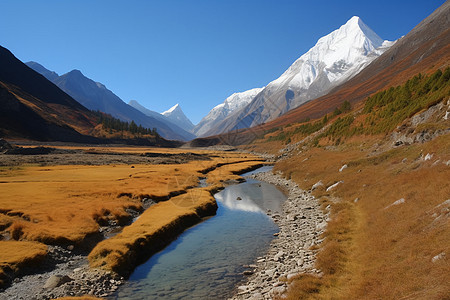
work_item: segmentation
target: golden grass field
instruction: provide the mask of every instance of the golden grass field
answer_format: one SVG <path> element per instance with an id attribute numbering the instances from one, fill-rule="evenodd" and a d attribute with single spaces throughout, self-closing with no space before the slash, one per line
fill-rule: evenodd
<path id="1" fill-rule="evenodd" d="M 203 205 L 216 203 L 210 192 L 221 186 L 225 180 L 237 179 L 235 174 L 262 163 L 260 159 L 254 156 L 227 152 L 199 151 L 195 151 L 208 156 L 210 160 L 192 161 L 180 164 L 121 164 L 93 166 L 79 165 L 38 166 L 34 165 L 8 166 L 0 167 L 0 233 L 8 240 L 0 242 L 0 267 L 19 268 L 23 260 L 40 257 L 45 253 L 45 244 L 73 245 L 77 247 L 92 248 L 98 240 L 99 226 L 113 220 L 123 225 L 131 219 L 125 209 L 132 208 L 138 211 L 142 210 L 141 200 L 146 197 L 164 201 L 172 196 L 179 195 L 166 202 L 162 201 L 144 213 L 135 224 L 127 227 L 124 233 L 108 240 L 108 243 L 115 243 L 119 248 L 170 223 L 181 215 L 195 214 Z M 150 152 L 159 153 L 183 153 L 187 151 L 177 149 L 133 148 L 108 148 L 100 147 L 92 150 L 133 154 Z M 113 264 L 104 262 L 102 256 L 92 254 L 90 258 L 93 265 L 112 268 Z M 24 250 L 11 257 L 9 249 L 13 245 L 18 246 L 23 242 Z M 199 178 L 207 177 L 210 187 L 206 189 L 195 188 L 199 182 Z M 102 243 L 95 249 L 101 249 L 102 245 L 107 243 Z M 123 236 L 128 236 L 129 240 L 125 240 Z"/>

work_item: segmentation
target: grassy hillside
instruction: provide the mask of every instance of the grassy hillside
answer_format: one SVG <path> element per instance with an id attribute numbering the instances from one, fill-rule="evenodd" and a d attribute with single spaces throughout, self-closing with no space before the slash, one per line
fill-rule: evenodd
<path id="1" fill-rule="evenodd" d="M 323 273 L 319 276 L 303 275 L 293 280 L 289 290 L 288 299 L 446 299 L 450 293 L 448 282 L 449 277 L 450 225 L 448 212 L 450 208 L 450 122 L 447 111 L 450 111 L 450 68 L 425 75 L 417 74 L 402 85 L 381 91 L 370 96 L 360 106 L 349 109 L 348 104 L 336 108 L 334 112 L 315 120 L 306 120 L 268 131 L 247 149 L 270 152 L 280 157 L 274 168 L 293 180 L 301 187 L 308 190 L 316 186 L 311 192 L 320 199 L 323 209 L 329 206 L 331 216 L 318 257 L 317 266 Z"/>

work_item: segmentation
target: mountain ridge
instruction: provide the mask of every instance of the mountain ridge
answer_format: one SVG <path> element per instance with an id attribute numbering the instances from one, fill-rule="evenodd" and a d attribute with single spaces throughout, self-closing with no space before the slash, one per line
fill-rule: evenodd
<path id="1" fill-rule="evenodd" d="M 194 133 L 199 136 L 203 136 L 212 128 L 221 121 L 227 117 L 234 112 L 242 108 L 246 105 L 250 103 L 254 98 L 263 88 L 255 88 L 242 92 L 238 92 L 234 93 L 225 99 L 223 103 L 219 104 L 212 109 L 210 111 L 193 129 Z"/>
<path id="2" fill-rule="evenodd" d="M 224 132 L 250 127 L 270 121 L 308 101 L 323 95 L 357 74 L 391 46 L 392 42 L 384 41 L 358 17 L 353 17 L 343 25 L 329 34 L 320 38 L 314 46 L 301 56 L 280 76 L 268 84 L 248 105 L 237 112 L 229 116 L 223 121 L 207 132 L 206 135 L 213 135 Z"/>
<path id="3" fill-rule="evenodd" d="M 266 131 L 304 120 L 322 118 L 324 114 L 331 113 L 345 101 L 349 101 L 353 105 L 358 105 L 372 94 L 380 90 L 404 83 L 408 79 L 422 72 L 434 72 L 436 68 L 444 69 L 450 63 L 450 1 L 447 1 L 400 39 L 391 47 L 355 76 L 339 86 L 335 87 L 327 94 L 312 100 L 290 111 L 274 120 L 249 129 L 242 129 L 224 134 L 216 135 L 197 141 L 191 141 L 190 145 L 203 144 L 213 145 L 218 144 L 240 145 L 253 140 Z"/>
<path id="4" fill-rule="evenodd" d="M 129 122 L 133 121 L 137 124 L 147 128 L 157 128 L 160 134 L 164 137 L 169 139 L 188 140 L 194 137 L 180 128 L 174 130 L 162 120 L 144 114 L 138 110 L 132 107 L 127 104 L 104 85 L 87 77 L 79 70 L 75 69 L 53 79 L 52 82 L 84 106 L 91 110 L 98 110 L 110 114 L 114 117 L 118 118 L 123 121 Z M 38 72 L 42 71 L 45 75 L 52 72 L 36 62 L 27 62 L 26 64 Z"/>

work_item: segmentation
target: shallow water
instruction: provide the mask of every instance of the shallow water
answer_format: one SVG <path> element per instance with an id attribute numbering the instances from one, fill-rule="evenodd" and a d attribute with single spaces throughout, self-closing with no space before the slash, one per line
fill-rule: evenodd
<path id="1" fill-rule="evenodd" d="M 113 299 L 222 299 L 231 296 L 235 287 L 243 278 L 244 265 L 253 263 L 257 257 L 265 253 L 274 234 L 279 229 L 265 213 L 268 209 L 279 212 L 286 196 L 273 185 L 249 179 L 246 183 L 229 186 L 215 195 L 218 205 L 217 215 L 187 230 L 162 251 L 154 255 L 145 263 L 137 267 L 127 283 L 120 287 Z M 243 200 L 237 200 L 239 196 Z"/>

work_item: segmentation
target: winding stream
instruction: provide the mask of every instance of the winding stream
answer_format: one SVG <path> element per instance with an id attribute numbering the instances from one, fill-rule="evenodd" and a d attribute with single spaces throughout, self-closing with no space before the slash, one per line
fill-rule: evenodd
<path id="1" fill-rule="evenodd" d="M 266 210 L 280 211 L 286 196 L 273 185 L 255 180 L 249 179 L 244 183 L 229 186 L 215 195 L 218 205 L 217 215 L 187 230 L 162 251 L 154 255 L 145 263 L 137 267 L 127 283 L 120 287 L 112 299 L 223 299 L 231 296 L 235 287 L 243 278 L 244 265 L 250 264 L 266 252 L 274 233 L 278 231 L 276 225 L 266 214 Z M 257 171 L 267 171 L 271 167 L 263 167 Z"/>

